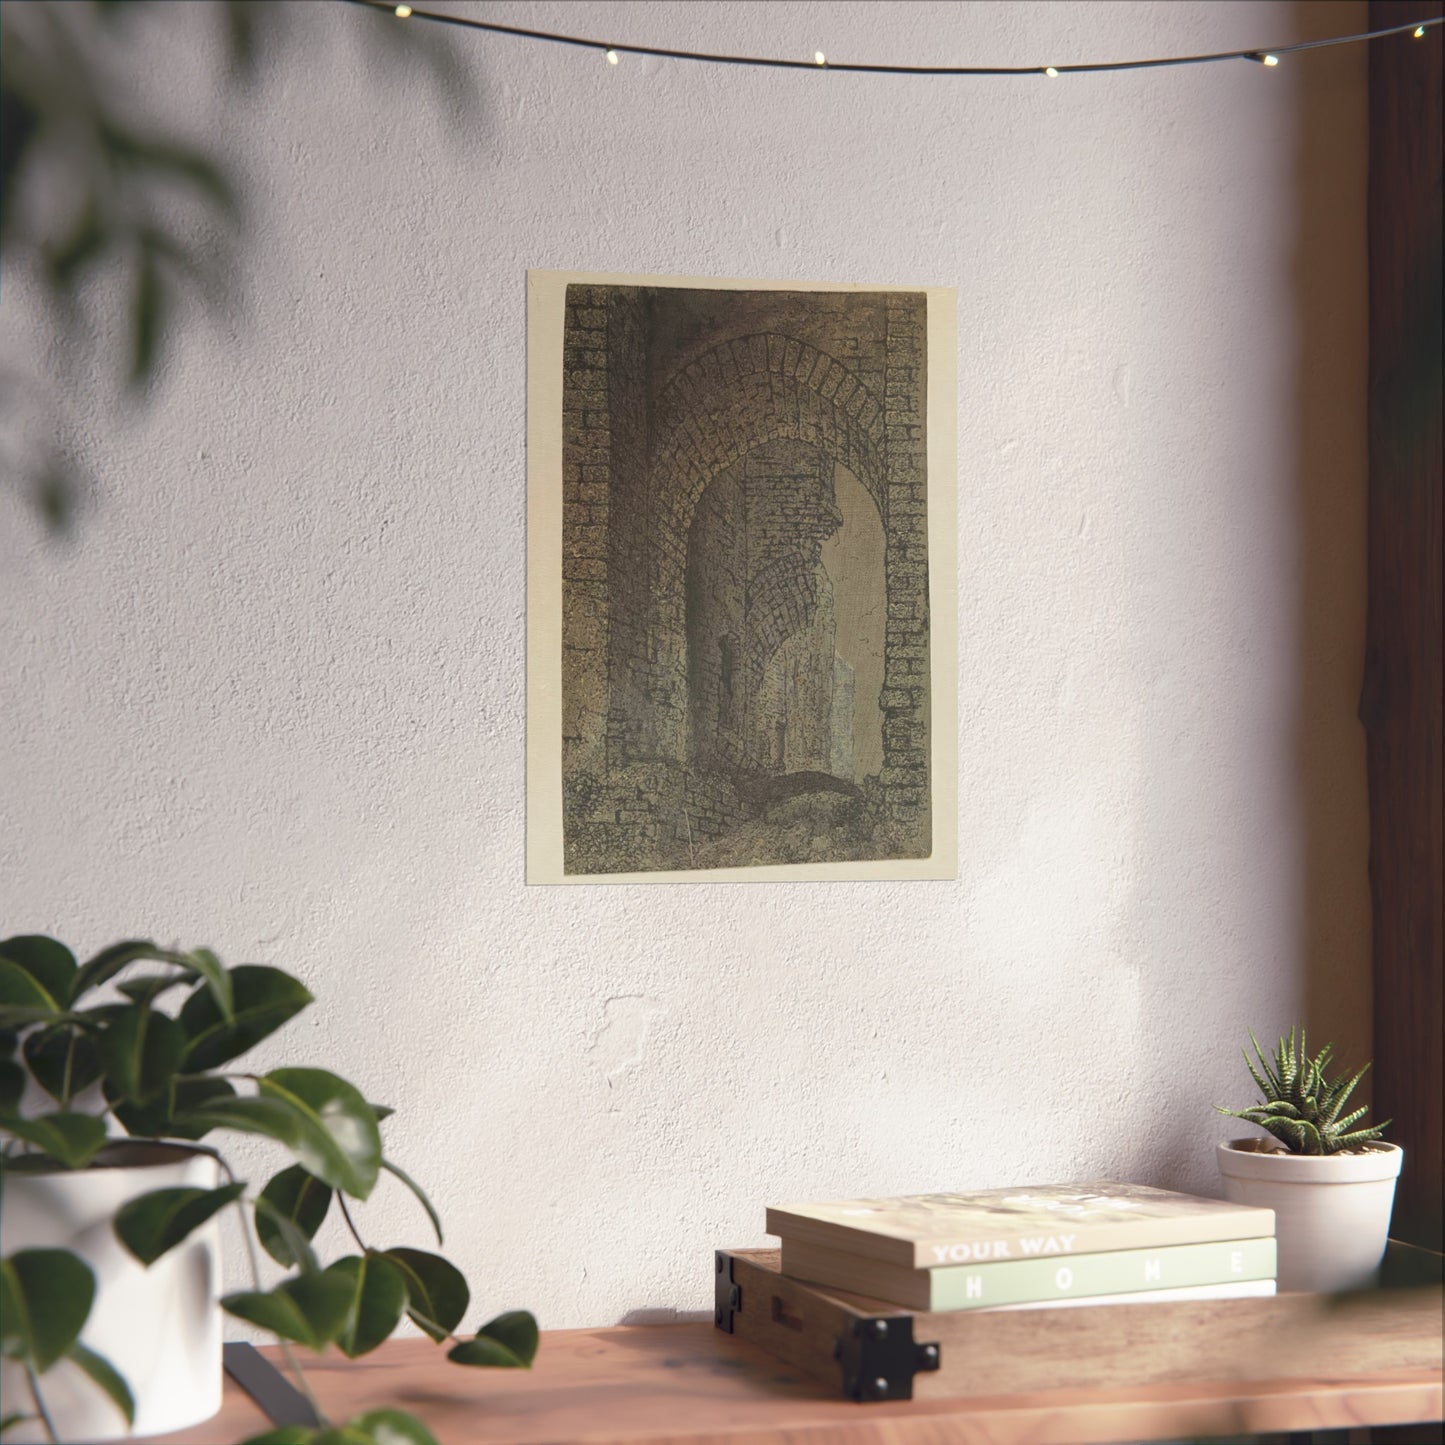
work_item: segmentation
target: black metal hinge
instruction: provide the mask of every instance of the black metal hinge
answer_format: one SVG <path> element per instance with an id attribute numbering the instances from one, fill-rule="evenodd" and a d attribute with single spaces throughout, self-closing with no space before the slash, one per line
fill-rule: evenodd
<path id="1" fill-rule="evenodd" d="M 914 1374 L 921 1371 L 936 1371 L 940 1366 L 940 1349 L 937 1343 L 916 1343 L 913 1338 L 913 1316 L 903 1315 L 871 1317 L 854 1321 L 850 1332 L 836 1338 L 834 1353 L 842 1368 L 844 1395 L 855 1402 L 912 1399 Z"/>
<path id="2" fill-rule="evenodd" d="M 721 1250 L 715 1253 L 715 1325 L 726 1333 L 733 1333 L 733 1313 L 741 1311 L 741 1287 L 732 1281 L 732 1259 Z"/>

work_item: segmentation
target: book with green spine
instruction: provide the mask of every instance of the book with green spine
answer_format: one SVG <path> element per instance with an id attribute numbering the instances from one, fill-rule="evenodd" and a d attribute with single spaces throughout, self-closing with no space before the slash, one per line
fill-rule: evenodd
<path id="1" fill-rule="evenodd" d="M 798 1279 L 926 1311 L 953 1311 L 1239 1283 L 1274 1280 L 1276 1269 L 1276 1241 L 1272 1235 L 1148 1249 L 1138 1249 L 914 1269 L 784 1238 L 782 1242 L 781 1273 Z"/>
<path id="2" fill-rule="evenodd" d="M 1274 1235 L 1273 1210 L 1127 1183 L 1103 1181 L 1055 1186 L 1025 1186 L 963 1194 L 934 1194 L 769 1207 L 766 1230 L 774 1235 L 914 1269 L 1041 1257 L 1148 1248 Z"/>

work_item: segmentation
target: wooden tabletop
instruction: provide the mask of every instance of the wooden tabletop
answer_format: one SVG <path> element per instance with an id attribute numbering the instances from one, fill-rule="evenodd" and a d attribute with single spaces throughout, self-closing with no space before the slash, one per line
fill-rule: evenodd
<path id="1" fill-rule="evenodd" d="M 627 1445 L 826 1445 L 1080 1445 L 1095 1442 L 1277 1433 L 1439 1420 L 1442 1415 L 1441 1371 L 1387 1371 L 1361 1378 L 1164 1385 L 1126 1390 L 1083 1390 L 870 1404 L 844 1402 L 772 1356 L 705 1323 L 547 1331 L 531 1371 L 484 1370 L 454 1366 L 429 1340 L 395 1340 L 358 1361 L 298 1352 L 320 1406 L 336 1421 L 385 1405 L 406 1409 L 426 1421 L 441 1445 L 522 1445 L 527 1442 Z M 265 1429 L 269 1422 L 229 1378 L 222 1413 L 202 1426 L 160 1438 L 168 1445 L 224 1445 Z M 261 1351 L 279 1365 L 275 1350 Z"/>

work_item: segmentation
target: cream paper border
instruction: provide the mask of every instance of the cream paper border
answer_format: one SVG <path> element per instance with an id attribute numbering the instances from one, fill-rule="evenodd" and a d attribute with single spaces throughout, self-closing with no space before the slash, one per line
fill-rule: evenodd
<path id="1" fill-rule="evenodd" d="M 956 288 L 660 276 L 530 270 L 527 279 L 527 884 L 889 880 L 957 877 L 957 472 L 956 449 L 957 331 Z M 568 876 L 563 870 L 561 739 L 562 579 L 562 366 L 566 286 L 572 284 L 786 291 L 925 291 L 927 298 L 927 424 L 931 701 L 930 733 L 933 853 L 927 858 Z"/>

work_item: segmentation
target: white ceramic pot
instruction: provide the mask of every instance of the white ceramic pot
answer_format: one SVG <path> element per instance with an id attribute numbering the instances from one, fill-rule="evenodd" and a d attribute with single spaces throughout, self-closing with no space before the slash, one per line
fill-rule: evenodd
<path id="1" fill-rule="evenodd" d="M 1253 1138 L 1220 1143 L 1216 1150 L 1226 1198 L 1234 1202 L 1269 1208 L 1276 1213 L 1279 1290 L 1331 1292 L 1366 1286 L 1384 1254 L 1403 1151 L 1396 1145 L 1374 1140 L 1360 1153 L 1313 1156 L 1274 1152 L 1273 1140 Z"/>
<path id="2" fill-rule="evenodd" d="M 96 1275 L 96 1296 L 80 1341 L 106 1358 L 126 1380 L 135 1402 L 134 1435 L 158 1434 L 202 1423 L 220 1410 L 222 1390 L 219 1223 L 214 1217 L 147 1269 L 123 1248 L 110 1226 L 115 1213 L 129 1199 L 155 1189 L 187 1186 L 218 1187 L 218 1167 L 214 1158 L 181 1145 L 121 1141 L 106 1147 L 91 1166 L 74 1172 L 58 1167 L 37 1173 L 6 1168 L 0 1207 L 0 1253 L 7 1255 L 25 1248 L 67 1248 L 86 1260 Z M 62 1441 L 108 1441 L 128 1436 L 124 1417 L 104 1393 L 69 1361 L 60 1360 L 40 1378 L 41 1394 Z M 8 1410 L 30 1409 L 28 1388 L 20 1364 L 6 1360 L 0 1367 L 0 1395 Z M 32 1421 L 6 1432 L 6 1444 L 45 1440 L 40 1422 Z"/>

